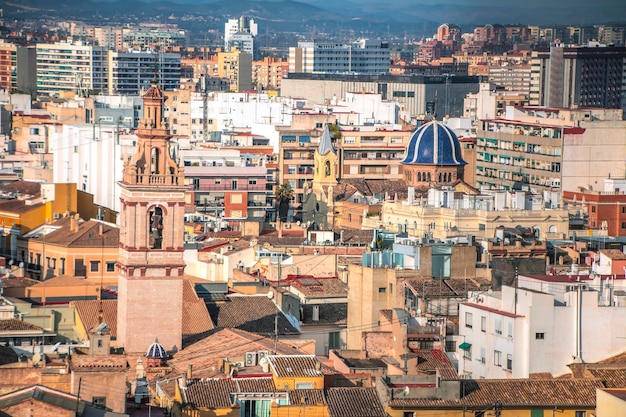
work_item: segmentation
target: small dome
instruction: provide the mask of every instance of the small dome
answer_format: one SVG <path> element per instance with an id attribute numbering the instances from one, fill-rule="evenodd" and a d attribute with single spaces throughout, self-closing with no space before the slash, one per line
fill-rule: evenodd
<path id="1" fill-rule="evenodd" d="M 154 343 L 151 344 L 147 351 L 145 356 L 148 358 L 163 359 L 167 359 L 168 355 L 166 351 L 162 345 L 158 342 L 158 338 L 157 338 Z"/>
<path id="2" fill-rule="evenodd" d="M 400 162 L 404 164 L 431 165 L 464 165 L 467 163 L 462 159 L 460 143 L 457 137 L 453 131 L 445 125 L 434 120 L 419 127 L 414 133 L 409 141 L 404 159 Z"/>
<path id="3" fill-rule="evenodd" d="M 155 99 L 160 100 L 164 98 L 164 94 L 162 90 L 158 87 L 156 83 L 156 79 L 154 79 L 153 78 L 151 87 L 144 93 L 143 98 L 146 99 Z"/>

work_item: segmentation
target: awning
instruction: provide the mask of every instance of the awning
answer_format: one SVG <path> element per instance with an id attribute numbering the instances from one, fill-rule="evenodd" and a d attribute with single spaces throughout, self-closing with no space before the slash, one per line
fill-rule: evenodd
<path id="1" fill-rule="evenodd" d="M 464 342 L 459 345 L 460 350 L 461 349 L 467 351 L 469 351 L 471 347 L 471 344 L 466 342 Z"/>

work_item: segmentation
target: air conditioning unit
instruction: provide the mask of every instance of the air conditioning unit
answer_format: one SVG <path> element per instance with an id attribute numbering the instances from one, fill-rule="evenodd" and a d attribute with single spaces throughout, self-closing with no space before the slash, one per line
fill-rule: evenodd
<path id="1" fill-rule="evenodd" d="M 258 360 L 260 363 L 261 359 L 267 358 L 266 357 L 271 353 L 269 351 L 265 350 L 259 350 L 258 353 Z"/>
<path id="2" fill-rule="evenodd" d="M 59 213 L 53 213 L 53 217 L 56 221 L 57 220 L 61 218 L 61 214 Z"/>
<path id="3" fill-rule="evenodd" d="M 300 142 L 299 145 L 300 147 L 304 147 L 304 143 L 302 142 Z"/>
<path id="4" fill-rule="evenodd" d="M 246 352 L 245 355 L 245 366 L 256 366 L 257 362 L 257 353 L 255 352 Z"/>
<path id="5" fill-rule="evenodd" d="M 285 229 L 290 229 L 291 227 L 291 223 L 286 223 L 284 226 Z"/>

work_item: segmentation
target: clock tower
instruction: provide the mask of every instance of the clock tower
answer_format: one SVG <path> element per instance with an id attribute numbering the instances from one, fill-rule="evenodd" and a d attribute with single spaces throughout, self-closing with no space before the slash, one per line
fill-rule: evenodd
<path id="1" fill-rule="evenodd" d="M 124 348 L 126 352 L 144 352 L 157 337 L 166 350 L 180 349 L 182 344 L 183 278 L 185 264 L 183 260 L 185 188 L 183 182 L 183 171 L 172 158 L 170 150 L 170 131 L 163 118 L 164 93 L 154 84 L 143 96 L 144 112 L 137 131 L 138 144 L 136 153 L 124 166 L 123 179 L 119 184 L 121 191 L 120 236 L 119 253 L 117 266 L 119 271 L 118 290 L 117 346 Z"/>

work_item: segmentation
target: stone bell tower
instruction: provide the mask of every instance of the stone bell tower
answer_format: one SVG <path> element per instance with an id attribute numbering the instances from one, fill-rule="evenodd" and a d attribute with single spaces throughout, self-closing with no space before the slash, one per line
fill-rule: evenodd
<path id="1" fill-rule="evenodd" d="M 136 154 L 124 166 L 123 179 L 119 184 L 121 190 L 120 241 L 118 263 L 119 276 L 118 293 L 117 345 L 124 348 L 126 352 L 144 352 L 157 337 L 168 351 L 182 346 L 183 282 L 184 264 L 183 260 L 185 188 L 183 184 L 183 171 L 172 158 L 170 151 L 170 131 L 163 119 L 164 94 L 155 84 L 143 95 L 144 113 L 137 131 L 138 142 Z"/>

